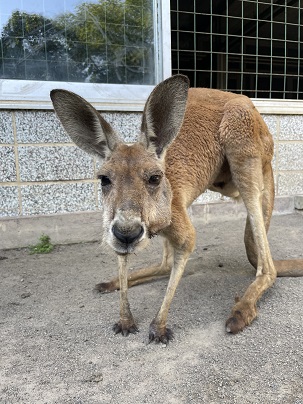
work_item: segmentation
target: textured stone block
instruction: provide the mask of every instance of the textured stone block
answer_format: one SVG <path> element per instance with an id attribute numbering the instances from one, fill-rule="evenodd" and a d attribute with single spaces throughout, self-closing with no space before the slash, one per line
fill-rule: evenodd
<path id="1" fill-rule="evenodd" d="M 2 146 L 4 147 L 0 147 L 0 182 L 11 182 L 16 181 L 17 177 L 16 176 L 16 172 L 15 157 L 14 148 L 11 146 Z"/>
<path id="2" fill-rule="evenodd" d="M 223 196 L 219 193 L 208 190 L 207 190 L 197 198 L 194 202 L 194 204 L 203 204 L 211 202 L 217 202 L 230 200 L 230 198 Z"/>
<path id="3" fill-rule="evenodd" d="M 278 176 L 278 195 L 294 195 L 303 194 L 303 173 L 301 172 L 285 173 L 281 172 Z"/>
<path id="4" fill-rule="evenodd" d="M 262 115 L 262 117 L 268 127 L 269 130 L 275 140 L 278 138 L 278 117 L 275 115 Z"/>
<path id="5" fill-rule="evenodd" d="M 75 146 L 43 146 L 39 147 L 31 146 L 23 146 L 19 148 L 19 157 L 20 177 L 22 181 L 45 181 L 83 179 L 90 179 L 94 177 L 93 162 L 93 158 Z"/>
<path id="6" fill-rule="evenodd" d="M 279 170 L 303 170 L 303 143 L 279 143 Z"/>
<path id="7" fill-rule="evenodd" d="M 28 215 L 45 214 L 60 213 L 82 211 L 92 211 L 97 209 L 96 204 L 96 198 L 93 183 L 70 183 L 68 184 L 53 184 L 37 185 L 21 186 L 22 204 L 22 215 Z"/>
<path id="8" fill-rule="evenodd" d="M 103 201 L 102 194 L 102 190 L 101 183 L 99 180 L 96 186 L 97 197 L 98 203 L 98 208 L 102 209 Z"/>
<path id="9" fill-rule="evenodd" d="M 140 130 L 142 115 L 141 113 L 125 113 L 121 112 L 119 113 L 107 112 L 101 113 L 101 114 L 112 126 L 116 131 L 120 134 L 124 141 L 129 142 L 135 142 L 138 138 L 139 133 L 140 135 Z"/>
<path id="10" fill-rule="evenodd" d="M 280 117 L 280 132 L 279 139 L 282 140 L 303 140 L 303 116 L 301 115 L 284 115 Z"/>
<path id="11" fill-rule="evenodd" d="M 0 186 L 0 216 L 17 216 L 19 213 L 19 205 L 18 190 L 16 186 Z"/>
<path id="12" fill-rule="evenodd" d="M 65 132 L 60 122 L 53 111 L 16 111 L 15 113 L 17 137 L 19 143 L 48 143 L 69 142 L 71 141 Z"/>
<path id="13" fill-rule="evenodd" d="M 278 169 L 278 158 L 277 160 L 278 153 L 278 149 L 279 143 L 275 141 L 274 144 L 274 153 L 273 158 L 271 163 L 272 165 L 272 167 L 274 171 Z"/>
<path id="14" fill-rule="evenodd" d="M 2 111 L 0 111 L 0 143 L 7 144 L 14 144 L 13 126 L 12 119 L 12 112 Z"/>

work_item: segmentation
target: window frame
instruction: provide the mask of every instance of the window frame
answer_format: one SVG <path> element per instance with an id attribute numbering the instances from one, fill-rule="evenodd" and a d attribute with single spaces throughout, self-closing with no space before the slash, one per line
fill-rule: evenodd
<path id="1" fill-rule="evenodd" d="M 75 92 L 83 97 L 93 104 L 98 110 L 109 111 L 142 111 L 145 103 L 146 99 L 154 87 L 151 85 L 134 85 L 122 84 L 90 83 L 47 81 L 0 79 L 0 109 L 43 109 L 45 110 L 53 108 L 49 96 L 51 90 L 57 88 L 64 89 Z M 154 14 L 155 62 L 155 78 L 156 84 L 171 75 L 170 5 L 168 1 L 153 0 Z"/>

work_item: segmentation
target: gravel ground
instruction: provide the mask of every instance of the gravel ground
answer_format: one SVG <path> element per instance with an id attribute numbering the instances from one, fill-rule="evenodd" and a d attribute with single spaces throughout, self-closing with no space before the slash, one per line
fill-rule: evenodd
<path id="1" fill-rule="evenodd" d="M 160 344 L 147 344 L 148 326 L 162 302 L 167 283 L 165 279 L 134 287 L 129 292 L 131 308 L 140 330 L 138 334 L 127 337 L 113 334 L 111 327 L 118 318 L 119 293 L 101 294 L 93 291 L 94 285 L 117 274 L 116 257 L 97 243 L 59 246 L 49 255 L 29 255 L 27 249 L 0 251 L 1 292 L 0 309 L 0 403 L 62 403 L 67 404 L 128 403 L 284 403 L 303 404 L 303 278 L 279 278 L 272 289 L 268 291 L 259 303 L 259 315 L 252 325 L 236 336 L 225 334 L 224 325 L 236 295 L 241 295 L 254 276 L 254 271 L 246 259 L 243 241 L 244 220 L 204 225 L 197 223 L 197 246 L 178 289 L 170 311 L 169 322 L 175 333 L 175 339 L 166 347 Z M 296 214 L 274 217 L 269 237 L 273 255 L 275 259 L 303 257 L 302 244 L 303 214 Z M 153 263 L 152 258 L 160 260 L 160 239 L 156 239 L 134 259 L 134 268 Z"/>

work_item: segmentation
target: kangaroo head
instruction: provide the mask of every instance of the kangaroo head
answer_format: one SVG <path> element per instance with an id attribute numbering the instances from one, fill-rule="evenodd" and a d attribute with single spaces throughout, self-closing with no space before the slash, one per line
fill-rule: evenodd
<path id="1" fill-rule="evenodd" d="M 165 151 L 177 135 L 182 123 L 187 100 L 188 80 L 185 76 L 176 75 L 160 83 L 149 96 L 144 109 L 141 128 L 141 134 L 138 142 L 131 144 L 124 143 L 111 126 L 96 110 L 90 103 L 74 93 L 64 90 L 52 90 L 51 97 L 55 111 L 67 133 L 78 146 L 88 153 L 97 157 L 102 164 L 98 176 L 101 182 L 104 210 L 104 235 L 109 245 L 119 254 L 131 253 L 146 245 L 148 239 L 169 225 L 171 218 L 171 203 L 172 195 L 169 182 L 165 176 Z"/>

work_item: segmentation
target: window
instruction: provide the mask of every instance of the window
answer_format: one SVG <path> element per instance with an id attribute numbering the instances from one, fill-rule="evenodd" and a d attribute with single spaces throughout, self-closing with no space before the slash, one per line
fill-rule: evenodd
<path id="1" fill-rule="evenodd" d="M 256 98 L 303 99 L 303 66 L 301 62 L 303 46 L 303 27 L 301 19 L 302 10 L 299 0 L 280 0 L 274 2 L 270 0 L 205 0 L 201 1 L 171 0 L 172 42 L 172 65 L 173 73 L 181 72 L 189 76 L 192 86 L 216 88 L 240 93 Z"/>
<path id="2" fill-rule="evenodd" d="M 77 83 L 77 88 L 82 89 L 91 100 L 100 97 L 100 84 L 110 85 L 106 90 L 114 89 L 113 102 L 130 97 L 122 91 L 127 86 L 133 86 L 131 92 L 135 91 L 140 96 L 136 87 L 140 87 L 145 97 L 144 87 L 153 86 L 165 76 L 166 67 L 161 69 L 165 63 L 162 59 L 162 45 L 160 35 L 161 18 L 164 8 L 155 0 L 91 0 L 87 1 L 73 0 L 17 0 L 13 1 L 0 1 L 0 78 L 2 83 L 0 97 L 5 97 L 5 90 L 14 90 L 19 86 L 18 96 L 26 96 L 24 88 L 32 88 L 30 99 L 35 99 L 35 90 L 37 86 L 47 95 L 49 88 L 59 84 L 64 87 L 63 83 Z M 119 90 L 111 86 L 119 84 Z M 167 60 L 166 64 L 170 69 L 170 64 Z"/>
<path id="3" fill-rule="evenodd" d="M 155 73 L 153 64 L 154 54 L 153 10 L 151 0 L 130 0 L 123 2 L 114 0 L 82 2 L 77 4 L 72 1 L 64 0 L 58 3 L 55 10 L 53 1 L 45 1 L 36 2 L 27 9 L 22 8 L 15 10 L 11 2 L 5 2 L 4 7 L 9 18 L 2 24 L 1 41 L 1 64 L 0 77 L 8 79 L 85 82 L 90 83 L 147 84 L 155 84 Z"/>

